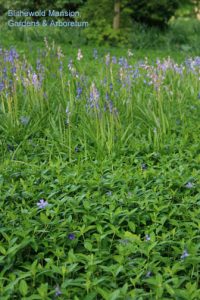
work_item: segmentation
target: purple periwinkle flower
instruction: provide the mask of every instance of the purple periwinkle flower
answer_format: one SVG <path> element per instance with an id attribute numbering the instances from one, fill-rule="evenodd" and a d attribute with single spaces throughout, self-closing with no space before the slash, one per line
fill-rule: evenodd
<path id="1" fill-rule="evenodd" d="M 189 181 L 189 182 L 186 183 L 185 187 L 188 189 L 190 189 L 194 187 L 194 184 L 193 183 Z"/>
<path id="2" fill-rule="evenodd" d="M 80 150 L 79 146 L 76 146 L 74 150 L 76 153 L 79 152 L 80 152 Z"/>
<path id="3" fill-rule="evenodd" d="M 182 256 L 181 254 L 181 259 L 184 259 L 189 256 L 189 252 L 188 254 L 187 250 L 184 250 Z"/>
<path id="4" fill-rule="evenodd" d="M 38 208 L 42 209 L 46 207 L 48 204 L 48 202 L 43 199 L 42 200 L 41 198 L 37 204 Z"/>
<path id="5" fill-rule="evenodd" d="M 110 191 L 106 192 L 107 197 L 108 196 L 111 196 L 112 195 L 112 191 Z"/>
<path id="6" fill-rule="evenodd" d="M 68 235 L 68 239 L 73 240 L 75 239 L 75 234 L 71 233 L 69 234 Z"/>
<path id="7" fill-rule="evenodd" d="M 58 297 L 63 293 L 61 291 L 58 285 L 55 289 L 55 296 Z"/>
<path id="8" fill-rule="evenodd" d="M 144 170 L 148 169 L 147 168 L 147 164 L 143 163 L 141 165 L 141 169 Z"/>
<path id="9" fill-rule="evenodd" d="M 145 240 L 148 241 L 152 240 L 151 239 L 149 235 L 147 233 L 145 236 Z"/>
<path id="10" fill-rule="evenodd" d="M 148 271 L 145 276 L 145 277 L 149 278 L 151 275 L 152 274 L 151 271 Z"/>

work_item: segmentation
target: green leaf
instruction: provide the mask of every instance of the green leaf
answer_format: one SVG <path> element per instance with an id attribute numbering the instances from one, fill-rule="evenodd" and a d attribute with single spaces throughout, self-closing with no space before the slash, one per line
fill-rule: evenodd
<path id="1" fill-rule="evenodd" d="M 48 283 L 42 284 L 44 283 L 42 283 L 39 288 L 37 288 L 39 295 L 43 298 L 47 297 L 48 289 Z"/>
<path id="2" fill-rule="evenodd" d="M 134 240 L 140 241 L 140 237 L 139 236 L 128 231 L 126 231 L 124 235 L 125 238 L 128 238 Z"/>
<path id="3" fill-rule="evenodd" d="M 85 241 L 84 244 L 84 246 L 87 250 L 92 251 L 92 245 L 89 241 Z"/>
<path id="4" fill-rule="evenodd" d="M 40 220 L 43 222 L 41 223 L 48 224 L 50 223 L 50 221 L 47 216 L 43 213 L 40 213 Z"/>
<path id="5" fill-rule="evenodd" d="M 19 290 L 22 296 L 26 296 L 28 292 L 28 286 L 25 280 L 21 280 L 19 286 Z"/>
<path id="6" fill-rule="evenodd" d="M 114 300 L 119 299 L 120 291 L 119 289 L 113 292 L 109 295 L 109 300 Z"/>
<path id="7" fill-rule="evenodd" d="M 6 255 L 6 249 L 2 246 L 0 246 L 0 252 L 4 255 Z"/>

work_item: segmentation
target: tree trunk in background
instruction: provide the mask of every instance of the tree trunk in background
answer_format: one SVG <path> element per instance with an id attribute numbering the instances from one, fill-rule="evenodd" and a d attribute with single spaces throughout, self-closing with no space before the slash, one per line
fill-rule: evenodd
<path id="1" fill-rule="evenodd" d="M 200 1 L 196 1 L 196 5 L 195 10 L 197 19 L 200 20 Z"/>
<path id="2" fill-rule="evenodd" d="M 117 30 L 118 29 L 120 28 L 120 0 L 115 0 L 114 8 L 114 12 L 113 25 L 113 29 Z"/>
<path id="3" fill-rule="evenodd" d="M 191 4 L 193 5 L 193 13 L 198 20 L 200 20 L 200 0 L 191 0 Z"/>

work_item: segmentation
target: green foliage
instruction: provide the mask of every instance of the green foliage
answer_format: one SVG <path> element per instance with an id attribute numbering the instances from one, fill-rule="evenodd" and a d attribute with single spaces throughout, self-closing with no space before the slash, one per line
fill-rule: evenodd
<path id="1" fill-rule="evenodd" d="M 39 51 L 36 46 L 29 53 L 29 48 L 22 49 L 23 44 L 18 45 L 21 55 L 13 60 L 7 55 L 11 52 L 1 52 L 2 71 L 7 67 L 7 77 L 3 79 L 6 84 L 7 94 L 1 84 L 0 103 L 0 287 L 1 300 L 19 299 L 48 300 L 53 299 L 94 300 L 101 299 L 110 300 L 199 299 L 199 251 L 200 206 L 199 137 L 199 62 L 198 58 L 191 64 L 192 70 L 177 53 L 185 69 L 171 60 L 155 62 L 155 53 L 145 60 L 141 52 L 133 52 L 133 56 L 125 50 L 110 49 L 110 57 L 105 49 L 98 49 L 96 59 L 90 47 L 82 49 L 83 59 L 77 60 L 77 49 L 61 48 L 46 39 L 46 46 Z M 100 92 L 100 115 L 97 108 L 88 112 L 86 104 L 90 96 L 93 81 Z M 24 86 L 31 74 L 38 74 L 42 69 L 44 80 L 39 88 L 30 83 Z M 117 110 L 109 110 L 106 101 L 106 91 Z M 42 198 L 49 203 L 41 209 L 37 204 Z M 129 70 L 133 70 L 131 85 L 127 82 Z M 82 94 L 77 98 L 78 83 L 83 88 Z M 14 82 L 14 89 L 8 89 L 11 77 Z M 12 76 L 13 63 L 17 69 L 16 75 Z M 72 67 L 68 67 L 70 57 L 73 61 Z M 163 71 L 170 62 L 173 67 Z M 148 82 L 148 74 L 155 84 Z M 115 55 L 118 63 L 111 62 Z"/>
<path id="2" fill-rule="evenodd" d="M 45 9 L 45 10 L 52 9 L 63 10 L 61 9 L 72 10 L 79 10 L 81 14 L 81 19 L 89 22 L 89 26 L 83 30 L 81 29 L 66 30 L 66 28 L 50 28 L 58 37 L 58 42 L 67 41 L 73 44 L 77 44 L 77 40 L 82 42 L 79 44 L 106 45 L 126 47 L 131 47 L 136 45 L 138 49 L 151 44 L 156 45 L 157 41 L 159 45 L 167 43 L 168 33 L 160 30 L 168 27 L 172 18 L 179 16 L 183 16 L 187 14 L 194 17 L 198 6 L 198 2 L 190 0 L 163 0 L 159 1 L 155 0 L 142 0 L 140 1 L 120 0 L 120 30 L 113 29 L 114 7 L 115 1 L 103 0 L 97 4 L 95 0 L 78 0 L 73 3 L 67 0 L 46 1 L 30 0 L 32 1 L 24 0 L 6 1 L 0 0 L 0 7 L 1 23 L 6 25 L 1 28 L 7 31 L 7 17 L 5 13 L 9 9 L 17 10 L 22 9 L 34 10 Z M 47 29 L 41 28 L 17 28 L 18 34 L 20 36 L 27 32 L 28 37 L 32 36 L 36 39 L 39 39 Z M 179 43 L 187 44 L 189 42 L 183 40 L 178 33 L 177 39 Z M 18 17 L 18 19 L 23 18 L 24 17 Z M 174 40 L 171 44 L 174 45 Z M 195 46 L 195 49 L 200 45 Z M 170 44 L 171 39 L 168 40 Z"/>
<path id="3" fill-rule="evenodd" d="M 85 2 L 83 1 L 85 0 L 78 0 L 70 3 L 70 1 L 66 0 L 48 0 L 50 1 L 42 0 L 23 0 L 25 1 L 19 0 L 14 0 L 16 1 L 8 0 L 9 1 L 0 0 L 0 6 L 3 7 L 3 11 L 5 11 L 9 9 L 17 10 L 22 9 L 22 10 L 25 9 L 36 11 L 34 10 L 44 9 L 48 10 L 49 9 L 68 9 L 70 8 L 71 10 L 76 9 Z"/>
<path id="4" fill-rule="evenodd" d="M 128 39 L 129 33 L 132 25 L 130 17 L 131 10 L 127 6 L 127 0 L 121 1 L 120 24 L 120 30 L 113 30 L 114 5 L 114 1 L 103 0 L 97 5 L 95 1 L 91 0 L 88 0 L 85 4 L 81 9 L 81 14 L 83 18 L 89 20 L 90 26 L 85 29 L 83 33 L 86 37 L 88 39 L 88 43 L 99 45 L 106 44 L 104 45 L 121 46 L 126 46 L 130 44 Z"/>
<path id="5" fill-rule="evenodd" d="M 156 26 L 160 28 L 164 28 L 168 23 L 169 19 L 172 17 L 179 6 L 179 1 L 177 0 L 159 0 L 161 1 L 154 0 L 148 1 L 150 0 L 144 0 L 136 1 L 138 0 L 133 0 L 129 5 L 132 10 L 132 14 L 131 15 L 134 20 L 148 25 L 149 26 Z"/>

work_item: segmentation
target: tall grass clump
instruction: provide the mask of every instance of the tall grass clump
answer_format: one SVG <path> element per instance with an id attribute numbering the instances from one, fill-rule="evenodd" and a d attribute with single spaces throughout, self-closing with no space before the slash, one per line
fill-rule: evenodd
<path id="1" fill-rule="evenodd" d="M 191 98 L 195 98 L 199 91 L 199 71 L 200 61 L 199 57 L 188 59 L 181 64 L 177 64 L 170 58 L 150 62 L 147 57 L 145 60 L 136 62 L 132 57 L 132 53 L 129 49 L 126 57 L 111 56 L 108 52 L 104 57 L 95 49 L 90 58 L 90 68 L 80 48 L 71 58 L 63 54 L 62 49 L 52 42 L 51 46 L 45 38 L 45 48 L 38 50 L 38 54 L 34 63 L 30 64 L 26 57 L 22 57 L 13 49 L 7 50 L 1 49 L 0 57 L 2 66 L 1 70 L 1 133 L 10 143 L 15 142 L 21 145 L 25 140 L 36 137 L 45 138 L 55 141 L 61 146 L 71 160 L 71 154 L 78 144 L 83 149 L 86 157 L 89 149 L 93 149 L 97 155 L 114 153 L 117 149 L 125 149 L 133 147 L 135 136 L 139 135 L 146 138 L 156 148 L 162 148 L 166 136 L 172 132 L 180 121 L 183 127 L 187 122 L 186 107 L 189 107 Z"/>

